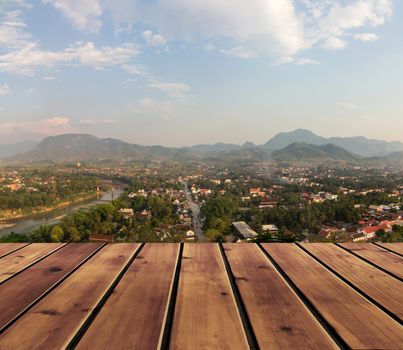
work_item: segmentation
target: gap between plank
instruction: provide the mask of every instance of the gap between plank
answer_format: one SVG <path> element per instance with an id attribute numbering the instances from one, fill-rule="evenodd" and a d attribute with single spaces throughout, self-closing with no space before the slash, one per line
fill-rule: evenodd
<path id="1" fill-rule="evenodd" d="M 241 321 L 247 340 L 250 349 L 255 350 L 259 349 L 258 341 L 255 335 L 249 318 L 243 301 L 240 293 L 238 288 L 236 284 L 236 280 L 231 268 L 222 243 L 218 243 L 219 249 L 222 257 L 226 272 L 235 301 Z"/>
<path id="2" fill-rule="evenodd" d="M 124 275 L 130 267 L 145 245 L 145 243 L 141 243 L 133 254 L 129 260 L 116 277 L 113 281 L 110 286 L 107 290 L 94 308 L 84 321 L 76 333 L 71 339 L 67 341 L 67 345 L 63 348 L 68 349 L 74 349 L 77 345 L 99 313 L 117 286 Z"/>
<path id="3" fill-rule="evenodd" d="M 351 349 L 350 347 L 344 340 L 337 332 L 333 326 L 326 320 L 309 299 L 297 286 L 267 251 L 262 247 L 260 243 L 256 243 L 265 256 L 271 262 L 278 272 L 284 279 L 312 314 L 325 330 L 328 334 L 339 347 L 344 350 Z"/>
<path id="4" fill-rule="evenodd" d="M 317 262 L 322 266 L 328 270 L 341 280 L 356 292 L 365 298 L 377 307 L 384 312 L 390 317 L 401 325 L 403 325 L 402 320 L 396 315 L 374 299 L 366 293 L 360 289 L 347 279 L 339 273 L 317 257 L 314 254 L 307 250 L 298 243 L 295 244 L 303 251 Z"/>
<path id="5" fill-rule="evenodd" d="M 401 282 L 403 282 L 403 279 L 391 272 L 387 270 L 372 262 L 364 257 L 361 256 L 353 251 L 349 249 L 344 247 L 338 243 L 335 243 L 336 245 L 344 250 L 358 258 L 374 267 L 395 278 Z"/>
<path id="6" fill-rule="evenodd" d="M 58 281 L 47 289 L 44 293 L 34 300 L 24 309 L 11 320 L 0 329 L 0 335 L 26 313 L 36 304 L 39 302 L 51 292 L 56 288 L 66 279 L 71 275 L 91 258 L 104 247 L 107 245 L 103 244 L 90 254 L 86 257 L 75 267 Z"/>
<path id="7" fill-rule="evenodd" d="M 169 349 L 173 327 L 175 310 L 179 285 L 180 272 L 181 268 L 182 260 L 183 253 L 184 243 L 180 243 L 175 269 L 168 298 L 168 303 L 166 308 L 159 341 L 157 349 L 165 350 Z"/>
<path id="8" fill-rule="evenodd" d="M 26 247 L 32 243 L 28 243 L 24 245 L 11 251 L 0 256 L 0 259 L 9 255 L 21 249 Z"/>
<path id="9" fill-rule="evenodd" d="M 403 257 L 403 254 L 401 254 L 389 248 L 378 244 L 379 243 L 373 242 L 372 244 L 378 247 L 388 251 L 388 252 L 392 253 L 401 257 Z"/>

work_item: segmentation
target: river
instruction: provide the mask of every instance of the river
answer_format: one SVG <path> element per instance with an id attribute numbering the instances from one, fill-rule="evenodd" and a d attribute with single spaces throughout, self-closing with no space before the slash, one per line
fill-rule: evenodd
<path id="1" fill-rule="evenodd" d="M 98 197 L 77 203 L 70 206 L 53 210 L 49 212 L 38 214 L 23 218 L 14 220 L 10 220 L 5 224 L 0 222 L 0 237 L 13 232 L 21 234 L 30 234 L 34 230 L 42 225 L 49 224 L 56 224 L 67 215 L 75 212 L 81 209 L 86 209 L 96 205 L 106 203 L 118 198 L 125 190 L 122 188 L 115 188 L 114 190 L 100 194 Z"/>

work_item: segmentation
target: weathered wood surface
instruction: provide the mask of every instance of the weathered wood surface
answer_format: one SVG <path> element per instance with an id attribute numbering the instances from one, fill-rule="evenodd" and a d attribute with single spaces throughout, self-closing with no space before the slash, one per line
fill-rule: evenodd
<path id="1" fill-rule="evenodd" d="M 398 253 L 401 245 L 388 244 L 383 247 L 372 244 L 343 244 L 343 248 L 333 244 L 261 244 L 225 244 L 222 251 L 218 244 L 127 244 L 105 244 L 33 245 L 0 245 L 0 272 L 9 273 L 9 278 L 0 283 L 0 350 L 29 349 L 58 349 L 74 347 L 81 349 L 234 349 L 247 349 L 255 344 L 262 349 L 330 349 L 340 347 L 360 349 L 403 349 L 402 306 L 401 307 L 403 259 Z"/>
<path id="2" fill-rule="evenodd" d="M 351 348 L 358 349 L 398 349 L 402 347 L 403 341 L 403 334 L 401 326 L 394 320 L 362 296 L 317 262 L 296 245 L 272 244 L 263 244 L 264 248 L 324 317 Z"/>
<path id="3" fill-rule="evenodd" d="M 1 283 L 10 278 L 15 274 L 23 270 L 27 267 L 33 264 L 37 261 L 50 254 L 63 246 L 63 244 L 59 243 L 52 243 L 48 244 L 44 243 L 34 243 L 20 249 L 6 256 L 0 260 L 0 283 Z"/>
<path id="4" fill-rule="evenodd" d="M 394 278 L 373 266 L 366 263 L 353 255 L 334 245 L 313 243 L 301 244 L 301 246 L 352 284 L 367 295 L 401 319 L 403 319 L 403 305 L 402 301 L 403 295 L 403 284 Z"/>
<path id="5" fill-rule="evenodd" d="M 180 278 L 171 339 L 171 349 L 248 349 L 246 337 L 226 273 L 224 264 L 217 244 L 185 244 L 183 253 Z"/>
<path id="6" fill-rule="evenodd" d="M 28 245 L 28 243 L 1 243 L 0 246 L 0 258 L 1 258 L 23 247 Z"/>
<path id="7" fill-rule="evenodd" d="M 136 258 L 99 314 L 81 340 L 78 345 L 77 349 L 127 349 L 132 348 L 145 349 L 157 349 L 161 336 L 173 278 L 178 257 L 179 245 L 175 244 L 147 244 Z"/>
<path id="8" fill-rule="evenodd" d="M 327 349 L 338 348 L 323 328 L 302 302 L 256 245 L 248 244 L 224 244 L 225 252 L 232 270 L 259 345 L 263 349 Z"/>
<path id="9" fill-rule="evenodd" d="M 403 243 L 377 243 L 378 245 L 390 250 L 390 251 L 403 255 Z"/>
<path id="10" fill-rule="evenodd" d="M 76 267 L 80 263 L 102 245 L 96 244 L 83 244 L 70 244 L 62 248 L 50 256 L 34 265 L 0 285 L 0 293 L 1 297 L 0 308 L 0 329 L 1 329 L 23 311 L 48 290 Z"/>
<path id="11" fill-rule="evenodd" d="M 31 349 L 58 349 L 65 348 L 103 296 L 139 246 L 138 244 L 121 244 L 107 246 L 102 249 L 85 264 L 69 277 L 56 289 L 34 306 L 11 327 L 4 332 L 0 339 L 0 349 L 14 349 L 18 348 Z"/>
<path id="12" fill-rule="evenodd" d="M 365 259 L 379 267 L 392 273 L 400 278 L 403 278 L 403 258 L 386 250 L 382 248 L 372 244 L 360 243 L 344 243 L 339 245 L 346 248 L 357 255 Z"/>

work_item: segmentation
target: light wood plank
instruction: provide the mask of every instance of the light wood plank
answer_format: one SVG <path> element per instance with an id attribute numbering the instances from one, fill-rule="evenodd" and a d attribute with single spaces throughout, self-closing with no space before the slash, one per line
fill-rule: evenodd
<path id="1" fill-rule="evenodd" d="M 229 262 L 253 329 L 259 345 L 263 349 L 334 349 L 338 348 L 331 338 L 270 262 L 257 246 L 252 244 L 224 244 L 225 252 Z"/>
<path id="2" fill-rule="evenodd" d="M 339 245 L 344 247 L 358 255 L 366 259 L 376 265 L 388 271 L 401 278 L 403 278 L 403 258 L 375 245 L 366 243 L 343 243 Z"/>
<path id="3" fill-rule="evenodd" d="M 322 315 L 351 348 L 358 349 L 401 349 L 403 344 L 403 334 L 401 326 L 394 320 L 338 278 L 295 245 L 273 244 L 263 244 L 263 247 L 292 280 Z"/>
<path id="4" fill-rule="evenodd" d="M 70 276 L 57 288 L 32 308 L 11 327 L 5 331 L 0 340 L 0 349 L 22 348 L 27 349 L 63 349 L 70 341 L 120 273 L 137 250 L 140 244 L 113 244 L 105 247 Z M 125 306 L 132 311 L 130 303 Z M 92 346 L 89 348 L 98 348 Z"/>
<path id="5" fill-rule="evenodd" d="M 247 341 L 236 305 L 218 246 L 214 244 L 185 244 L 182 261 L 172 334 L 170 348 L 175 349 L 248 349 Z"/>
<path id="6" fill-rule="evenodd" d="M 61 279 L 101 246 L 100 244 L 77 243 L 79 244 L 68 244 L 53 254 L 22 272 L 13 278 L 4 282 L 0 287 L 1 302 L 0 303 L 0 329 L 1 329 L 23 311 Z"/>
<path id="7" fill-rule="evenodd" d="M 399 254 L 403 255 L 403 243 L 376 243 L 379 245 L 390 250 Z"/>
<path id="8" fill-rule="evenodd" d="M 301 244 L 304 248 L 351 283 L 356 287 L 397 316 L 403 319 L 403 306 L 402 302 L 403 290 L 403 284 L 396 279 L 347 252 L 335 245 L 316 243 L 309 243 L 307 244 Z"/>
<path id="9" fill-rule="evenodd" d="M 17 250 L 18 249 L 20 249 L 25 246 L 29 244 L 27 243 L 0 243 L 0 258 L 1 258 L 10 253 Z"/>
<path id="10" fill-rule="evenodd" d="M 158 344 L 164 323 L 164 315 L 166 311 L 179 251 L 179 244 L 146 244 L 139 255 L 125 274 L 113 293 L 79 343 L 77 349 L 157 349 Z"/>
<path id="11" fill-rule="evenodd" d="M 0 283 L 1 283 L 10 278 L 15 274 L 33 264 L 44 257 L 50 254 L 61 247 L 65 244 L 59 243 L 33 243 L 17 251 L 12 253 L 0 260 Z"/>

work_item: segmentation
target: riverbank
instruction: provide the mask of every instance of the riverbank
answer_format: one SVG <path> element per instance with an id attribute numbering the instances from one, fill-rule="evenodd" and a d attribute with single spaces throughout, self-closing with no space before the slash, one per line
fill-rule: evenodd
<path id="1" fill-rule="evenodd" d="M 15 218 L 5 221 L 0 221 L 0 237 L 13 233 L 30 235 L 34 230 L 43 225 L 56 224 L 62 220 L 65 216 L 80 210 L 87 209 L 93 206 L 110 202 L 120 197 L 124 191 L 124 188 L 114 187 L 114 191 L 105 192 L 98 195 L 85 196 L 79 197 L 83 199 L 83 200 L 66 203 L 68 202 L 61 203 L 56 207 L 51 210 L 47 210 L 40 213 L 33 214 L 19 218 Z"/>
<path id="2" fill-rule="evenodd" d="M 12 225 L 12 221 L 16 220 L 20 220 L 27 219 L 36 215 L 46 214 L 57 210 L 66 208 L 70 206 L 76 205 L 89 200 L 96 198 L 100 195 L 96 193 L 90 195 L 77 197 L 76 199 L 62 202 L 59 202 L 58 204 L 51 207 L 38 207 L 28 212 L 24 212 L 22 209 L 14 210 L 5 210 L 0 212 L 0 229 L 6 227 L 8 225 Z"/>

